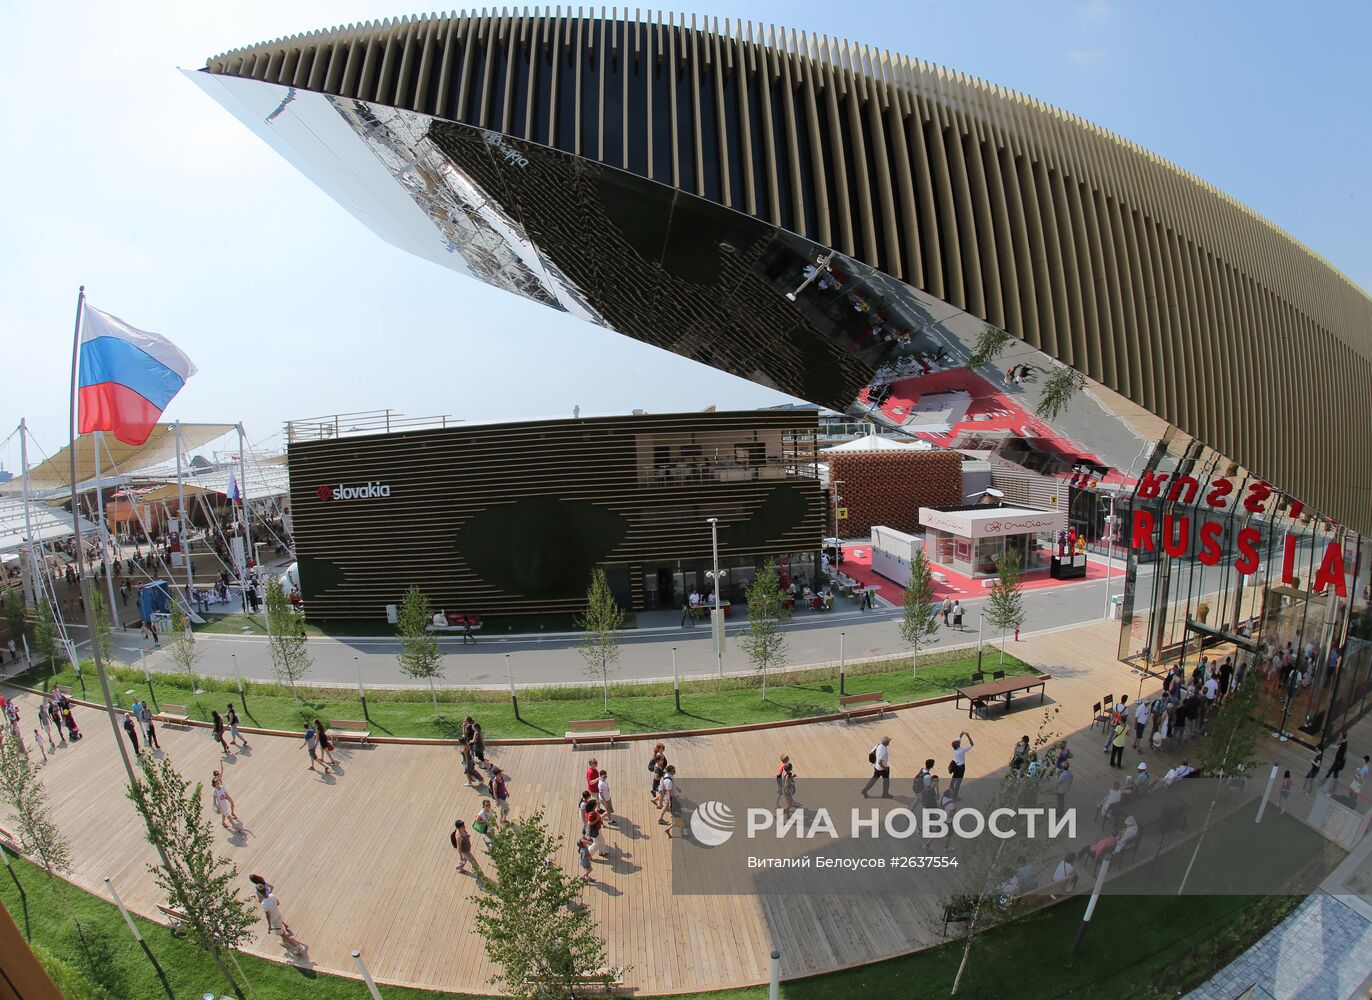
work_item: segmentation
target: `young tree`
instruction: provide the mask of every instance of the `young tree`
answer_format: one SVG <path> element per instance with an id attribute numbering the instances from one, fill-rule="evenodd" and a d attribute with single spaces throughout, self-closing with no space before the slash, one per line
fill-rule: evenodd
<path id="1" fill-rule="evenodd" d="M 158 850 L 162 863 L 147 866 L 157 885 L 167 894 L 169 904 L 186 915 L 186 922 L 200 947 L 212 957 L 224 978 L 238 990 L 223 960 L 225 951 L 234 949 L 246 941 L 258 917 L 255 904 L 241 896 L 235 884 L 240 874 L 236 866 L 216 853 L 213 828 L 203 809 L 202 784 L 191 787 L 167 758 L 147 758 L 142 769 L 126 792 L 145 821 L 148 841 Z"/>
<path id="2" fill-rule="evenodd" d="M 19 846 L 26 855 L 36 858 L 50 877 L 70 870 L 72 862 L 71 850 L 50 815 L 45 790 L 37 768 L 12 734 L 6 734 L 0 741 L 0 801 L 7 805 L 13 817 Z"/>
<path id="3" fill-rule="evenodd" d="M 46 597 L 39 598 L 34 626 L 34 653 L 52 665 L 54 673 L 56 673 L 56 658 L 59 647 L 59 636 L 51 605 Z"/>
<path id="4" fill-rule="evenodd" d="M 20 644 L 27 630 L 27 617 L 22 595 L 18 588 L 9 588 L 3 594 L 3 615 L 9 635 L 15 640 L 16 644 Z"/>
<path id="5" fill-rule="evenodd" d="M 1035 410 L 1037 416 L 1050 421 L 1055 420 L 1085 385 L 1085 377 L 1083 373 L 1062 364 L 1055 364 L 1044 381 L 1043 394 Z"/>
<path id="6" fill-rule="evenodd" d="M 517 824 L 502 824 L 493 833 L 487 847 L 496 877 L 483 883 L 484 891 L 473 896 L 477 911 L 475 919 L 489 958 L 502 972 L 490 981 L 510 997 L 549 1000 L 574 997 L 582 993 L 600 995 L 622 970 L 607 967 L 606 947 L 587 908 L 580 904 L 581 886 L 578 879 L 558 864 L 563 838 L 549 833 L 541 809 Z"/>
<path id="7" fill-rule="evenodd" d="M 94 624 L 95 639 L 98 651 L 103 662 L 112 663 L 114 649 L 113 630 L 108 609 L 105 604 L 103 596 L 97 587 L 91 585 L 89 593 L 91 620 Z"/>
<path id="8" fill-rule="evenodd" d="M 1010 630 L 1018 630 L 1024 622 L 1025 612 L 1019 578 L 1022 559 L 1017 551 L 1007 549 L 997 564 L 998 576 L 992 587 L 985 609 L 986 618 L 997 628 L 1001 629 L 1001 666 L 1004 660 L 1005 633 Z"/>
<path id="9" fill-rule="evenodd" d="M 935 606 L 934 588 L 931 570 L 922 550 L 916 550 L 911 563 L 911 575 L 903 594 L 903 613 L 899 628 L 901 638 L 912 650 L 912 677 L 916 672 L 920 647 L 939 632 L 939 613 Z"/>
<path id="10" fill-rule="evenodd" d="M 749 618 L 748 627 L 740 641 L 745 653 L 755 668 L 761 675 L 761 694 L 765 702 L 768 670 L 782 665 L 787 657 L 787 643 L 781 626 L 790 616 L 780 584 L 775 562 L 769 560 L 756 575 L 752 584 L 746 591 Z"/>
<path id="11" fill-rule="evenodd" d="M 198 680 L 195 668 L 204 654 L 198 646 L 188 619 L 179 606 L 173 605 L 171 612 L 170 636 L 165 648 L 169 657 L 189 678 L 192 694 L 198 690 Z"/>
<path id="12" fill-rule="evenodd" d="M 988 324 L 984 326 L 982 331 L 979 335 L 972 353 L 967 359 L 966 367 L 973 371 L 991 362 L 1014 341 L 1014 337 L 1009 333 Z"/>
<path id="13" fill-rule="evenodd" d="M 297 682 L 302 679 L 312 664 L 306 644 L 303 620 L 291 604 L 279 580 L 271 577 L 266 584 L 266 610 L 270 634 L 269 647 L 275 674 L 278 680 L 289 685 L 297 705 L 301 704 L 296 688 Z"/>
<path id="14" fill-rule="evenodd" d="M 601 681 L 605 714 L 609 714 L 608 697 L 608 678 L 619 658 L 619 632 L 624 622 L 624 614 L 615 601 L 603 569 L 595 567 L 588 591 L 586 612 L 577 620 L 578 627 L 585 633 L 579 650 L 586 663 L 587 673 Z"/>
<path id="15" fill-rule="evenodd" d="M 427 679 L 430 685 L 436 721 L 440 718 L 436 694 L 435 679 L 443 676 L 443 665 L 437 639 L 428 629 L 432 621 L 431 605 L 427 597 L 415 586 L 411 586 L 404 596 L 397 615 L 397 626 L 402 646 L 398 658 L 401 671 L 415 680 Z"/>

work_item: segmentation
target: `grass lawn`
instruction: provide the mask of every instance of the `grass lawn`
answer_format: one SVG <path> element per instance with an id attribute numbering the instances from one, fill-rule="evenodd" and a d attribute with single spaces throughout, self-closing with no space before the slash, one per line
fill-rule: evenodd
<path id="1" fill-rule="evenodd" d="M 608 715 L 615 718 L 623 732 L 665 732 L 805 718 L 837 712 L 839 704 L 838 681 L 834 670 L 817 670 L 774 676 L 763 701 L 755 677 L 683 682 L 680 714 L 676 712 L 670 683 L 612 684 Z M 606 717 L 599 688 L 576 686 L 519 690 L 520 720 L 516 720 L 507 694 L 497 691 L 439 690 L 441 721 L 437 722 L 427 689 L 368 691 L 368 712 L 373 731 L 379 735 L 452 738 L 459 734 L 461 719 L 470 714 L 481 722 L 487 739 L 562 736 L 569 721 Z M 249 726 L 293 731 L 306 719 L 362 719 L 361 705 L 350 689 L 300 687 L 303 706 L 299 708 L 287 689 L 277 684 L 247 682 L 246 712 L 233 682 L 202 677 L 198 682 L 204 693 L 195 696 L 188 676 L 155 673 L 153 681 L 154 701 L 188 705 L 193 717 L 208 720 L 211 708 L 221 710 L 232 700 Z M 846 691 L 851 694 L 879 691 L 894 704 L 947 694 L 968 680 L 975 667 L 974 655 L 921 665 L 913 678 L 908 663 L 867 664 L 847 676 Z M 142 671 L 122 667 L 110 670 L 112 693 L 122 705 L 149 695 Z M 54 683 L 71 685 L 78 694 L 82 690 L 69 663 L 54 677 L 49 667 L 35 667 L 15 677 L 13 683 L 46 690 Z M 98 701 L 99 690 L 92 665 L 85 668 L 87 697 Z M 1031 673 L 1032 668 L 1008 655 L 1004 661 L 1007 674 Z"/>
<path id="2" fill-rule="evenodd" d="M 580 631 L 575 614 L 559 615 L 505 615 L 483 616 L 481 636 L 572 632 Z M 310 636 L 324 635 L 345 637 L 368 636 L 396 638 L 396 627 L 383 620 L 365 619 L 336 621 L 306 622 L 304 626 L 306 634 Z M 240 613 L 218 615 L 210 613 L 205 624 L 195 628 L 195 632 L 266 635 L 261 613 L 251 618 Z M 636 628 L 636 615 L 627 612 L 624 627 L 630 629 Z"/>
<path id="3" fill-rule="evenodd" d="M 958 996 L 1028 1000 L 1069 997 L 1157 1000 L 1179 996 L 1237 955 L 1294 907 L 1298 897 L 1104 897 L 1078 954 L 1069 953 L 1086 901 L 1078 898 L 976 936 Z M 62 963 L 63 989 L 69 1000 L 105 998 L 148 1000 L 169 996 L 143 952 L 134 944 L 113 904 L 63 883 L 58 890 L 37 867 L 19 858 L 13 864 L 28 896 L 25 907 L 11 878 L 0 873 L 0 895 L 21 931 Z M 781 995 L 794 1000 L 832 1000 L 833 996 L 946 997 L 962 956 L 963 941 L 874 965 L 783 984 Z M 187 939 L 174 937 L 165 926 L 134 918 L 167 977 L 173 998 L 189 997 L 227 989 L 211 960 Z M 243 956 L 239 959 L 259 996 L 324 1000 L 366 1000 L 365 986 L 354 981 Z M 386 1000 L 436 1000 L 459 995 L 384 986 Z M 698 995 L 699 1000 L 763 1000 L 766 987 Z M 80 920 L 85 941 L 77 932 L 73 917 Z"/>

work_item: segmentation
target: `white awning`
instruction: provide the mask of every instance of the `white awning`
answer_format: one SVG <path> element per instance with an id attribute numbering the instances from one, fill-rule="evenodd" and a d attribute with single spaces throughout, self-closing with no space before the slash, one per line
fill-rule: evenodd
<path id="1" fill-rule="evenodd" d="M 67 511 L 39 501 L 30 501 L 30 516 L 34 542 L 49 542 L 64 539 L 74 533 L 71 514 Z M 0 497 L 0 553 L 16 553 L 25 549 L 25 524 L 24 505 L 22 497 L 5 495 Z M 94 523 L 82 518 L 81 527 L 83 534 L 95 539 L 98 528 Z"/>
<path id="2" fill-rule="evenodd" d="M 100 466 L 102 473 L 128 478 L 139 472 L 176 459 L 176 436 L 174 423 L 157 424 L 146 442 L 139 446 L 126 445 L 109 434 L 102 435 Z M 69 445 L 47 460 L 29 469 L 31 489 L 40 490 L 71 486 Z M 181 423 L 182 450 L 189 453 L 235 430 L 236 424 L 201 424 Z M 94 479 L 96 472 L 95 434 L 86 434 L 78 437 L 76 444 L 76 477 L 78 484 Z"/>

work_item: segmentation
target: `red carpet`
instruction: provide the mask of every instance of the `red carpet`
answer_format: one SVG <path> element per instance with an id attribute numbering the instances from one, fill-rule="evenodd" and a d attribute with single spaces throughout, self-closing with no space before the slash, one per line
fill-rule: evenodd
<path id="1" fill-rule="evenodd" d="M 964 368 L 956 368 L 900 379 L 891 384 L 891 393 L 881 408 L 882 414 L 898 424 L 904 421 L 924 395 L 965 391 L 972 399 L 964 419 L 954 425 L 950 433 L 921 432 L 914 435 L 944 448 L 969 447 L 967 439 L 980 434 L 1002 431 L 1032 440 L 1043 451 L 1074 459 L 1081 457 L 1100 461 L 1071 440 L 1061 436 L 1049 425 L 1021 406 L 1017 395 Z M 1111 482 L 1118 481 L 1119 472 L 1112 472 L 1106 479 Z M 860 402 L 868 402 L 868 391 L 864 390 L 859 397 Z"/>
<path id="2" fill-rule="evenodd" d="M 881 598 L 897 605 L 901 603 L 901 588 L 891 581 L 875 573 L 871 567 L 871 548 L 869 544 L 856 543 L 844 546 L 844 560 L 840 568 L 846 574 L 865 586 L 876 587 Z M 974 580 L 935 564 L 931 564 L 932 570 L 947 577 L 947 583 L 934 582 L 935 596 L 941 600 L 946 597 L 973 597 L 984 596 L 989 588 L 982 588 L 980 580 Z M 1031 590 L 1071 585 L 1085 580 L 1057 580 L 1050 578 L 1047 568 L 1023 574 L 1019 582 L 1022 590 Z M 1093 555 L 1088 557 L 1087 580 L 1104 579 L 1108 573 L 1104 559 Z M 1123 559 L 1117 555 L 1113 563 L 1111 577 L 1122 577 L 1125 571 Z"/>

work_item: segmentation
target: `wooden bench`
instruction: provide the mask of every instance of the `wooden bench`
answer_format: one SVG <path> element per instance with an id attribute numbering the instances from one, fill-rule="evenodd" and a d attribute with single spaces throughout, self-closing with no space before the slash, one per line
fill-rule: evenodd
<path id="1" fill-rule="evenodd" d="M 188 916 L 182 911 L 170 906 L 164 905 L 159 903 L 156 908 L 165 915 L 171 919 L 170 927 L 175 934 L 188 925 L 189 921 Z"/>
<path id="2" fill-rule="evenodd" d="M 342 740 L 364 743 L 368 742 L 372 735 L 368 723 L 354 720 L 331 720 L 325 734 L 331 739 Z"/>
<path id="3" fill-rule="evenodd" d="M 883 715 L 885 710 L 890 707 L 890 703 L 884 699 L 884 695 L 880 691 L 841 697 L 839 712 L 849 723 L 853 717 L 875 711 L 878 715 Z"/>
<path id="4" fill-rule="evenodd" d="M 614 719 L 603 719 L 599 720 L 570 721 L 563 738 L 570 740 L 574 750 L 579 743 L 590 742 L 603 742 L 607 741 L 612 745 L 621 735 L 617 723 Z"/>
<path id="5" fill-rule="evenodd" d="M 950 903 L 944 906 L 942 934 L 947 937 L 949 923 L 969 923 L 974 915 L 973 910 L 960 906 L 956 907 Z"/>
<path id="6" fill-rule="evenodd" d="M 187 706 L 163 703 L 160 711 L 153 716 L 158 721 L 183 725 L 189 725 L 190 720 Z"/>
<path id="7" fill-rule="evenodd" d="M 1079 884 L 1079 879 L 1075 869 L 1072 874 L 1065 879 L 1040 885 L 1019 895 L 1014 901 L 1018 904 L 1029 905 L 1054 901 L 1058 896 L 1070 894 L 1076 890 Z"/>
<path id="8" fill-rule="evenodd" d="M 17 837 L 6 827 L 0 825 L 0 845 L 9 853 L 18 856 L 23 854 L 22 850 L 19 845 Z"/>
<path id="9" fill-rule="evenodd" d="M 573 987 L 599 987 L 604 990 L 611 991 L 623 990 L 625 985 L 621 974 L 608 970 L 601 973 L 584 974 L 570 977 L 569 985 Z M 525 978 L 528 985 L 562 984 L 569 981 L 567 977 L 548 975 L 531 974 Z"/>

